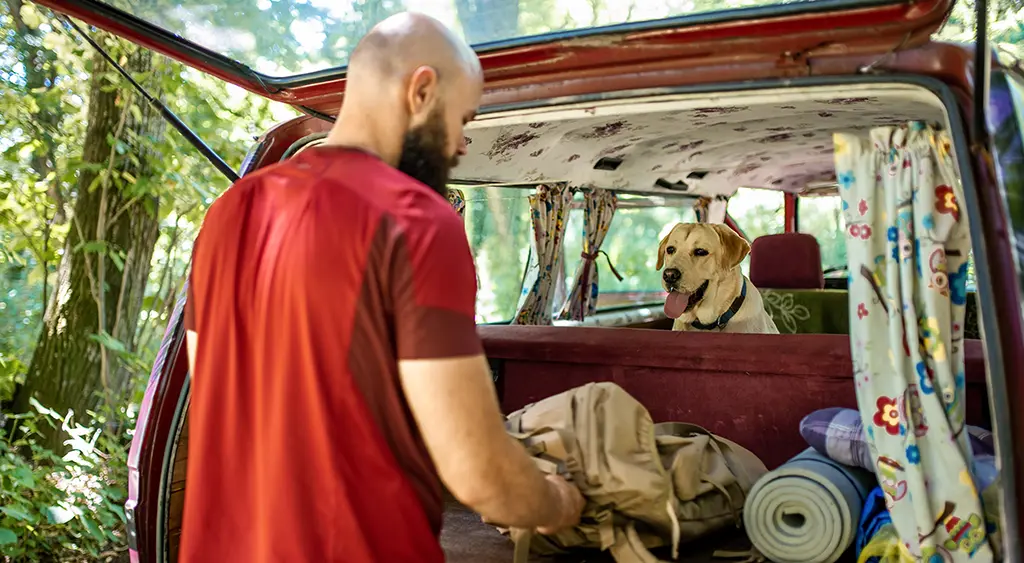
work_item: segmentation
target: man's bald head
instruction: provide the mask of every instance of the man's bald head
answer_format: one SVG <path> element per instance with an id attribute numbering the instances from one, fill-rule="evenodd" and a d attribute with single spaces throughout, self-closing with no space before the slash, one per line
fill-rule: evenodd
<path id="1" fill-rule="evenodd" d="M 443 193 L 449 170 L 466 150 L 463 127 L 474 118 L 482 96 L 483 78 L 479 60 L 475 53 L 464 41 L 435 19 L 420 13 L 404 12 L 390 17 L 375 26 L 356 46 L 349 58 L 344 103 L 328 143 L 356 145 L 376 153 L 387 162 Z"/>
<path id="2" fill-rule="evenodd" d="M 451 72 L 460 72 L 471 76 L 480 74 L 480 64 L 477 55 L 465 42 L 437 20 L 421 13 L 403 12 L 390 17 L 381 22 L 362 38 L 349 57 L 348 74 L 350 81 L 357 81 L 364 72 L 377 78 L 401 78 L 422 66 L 432 67 L 446 79 Z"/>

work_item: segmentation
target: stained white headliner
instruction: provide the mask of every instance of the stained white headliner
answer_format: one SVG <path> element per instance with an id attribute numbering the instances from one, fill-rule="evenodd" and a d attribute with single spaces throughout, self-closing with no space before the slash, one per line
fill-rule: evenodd
<path id="1" fill-rule="evenodd" d="M 920 119 L 947 128 L 948 118 L 939 98 L 923 87 L 892 83 L 816 87 L 784 88 L 717 94 L 680 94 L 587 103 L 486 114 L 466 126 L 469 150 L 451 176 L 461 180 L 503 184 L 565 181 L 575 186 L 613 189 L 639 193 L 681 193 L 654 185 L 657 180 L 688 183 L 687 195 L 731 195 L 739 187 L 772 188 L 798 192 L 809 184 L 835 182 L 831 135 L 836 132 L 862 131 L 879 126 Z M 594 165 L 603 157 L 621 158 L 621 163 L 616 170 L 595 170 Z M 703 179 L 686 178 L 693 172 L 707 172 Z"/>

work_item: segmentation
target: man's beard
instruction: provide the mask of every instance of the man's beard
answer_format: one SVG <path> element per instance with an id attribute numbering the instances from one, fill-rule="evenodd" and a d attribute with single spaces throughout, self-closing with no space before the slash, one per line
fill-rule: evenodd
<path id="1" fill-rule="evenodd" d="M 441 108 L 435 108 L 424 123 L 412 129 L 405 135 L 401 154 L 397 169 L 431 188 L 443 196 L 447 197 L 450 170 L 458 164 L 457 156 L 447 157 L 446 152 L 448 137 Z"/>

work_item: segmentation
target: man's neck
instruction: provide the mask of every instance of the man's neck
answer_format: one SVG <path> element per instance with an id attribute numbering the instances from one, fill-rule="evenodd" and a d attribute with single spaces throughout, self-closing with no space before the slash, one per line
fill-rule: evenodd
<path id="1" fill-rule="evenodd" d="M 400 147 L 396 150 L 389 147 L 390 143 L 385 142 L 379 131 L 379 124 L 369 124 L 361 116 L 347 115 L 342 111 L 339 115 L 335 124 L 325 140 L 324 145 L 347 147 L 363 151 L 372 154 L 391 166 L 397 166 L 401 151 Z"/>

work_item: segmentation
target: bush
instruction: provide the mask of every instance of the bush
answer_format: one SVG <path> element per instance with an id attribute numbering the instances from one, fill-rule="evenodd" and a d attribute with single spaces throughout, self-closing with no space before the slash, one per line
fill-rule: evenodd
<path id="1" fill-rule="evenodd" d="M 72 412 L 64 417 L 34 401 L 35 412 L 8 416 L 0 424 L 0 561 L 59 561 L 63 562 L 127 560 L 123 504 L 126 499 L 128 435 L 113 435 L 102 427 L 106 416 L 98 415 L 93 418 L 98 427 L 92 428 L 69 424 Z M 35 443 L 41 424 L 61 426 L 70 437 L 65 443 L 70 447 L 68 453 L 61 457 Z"/>

